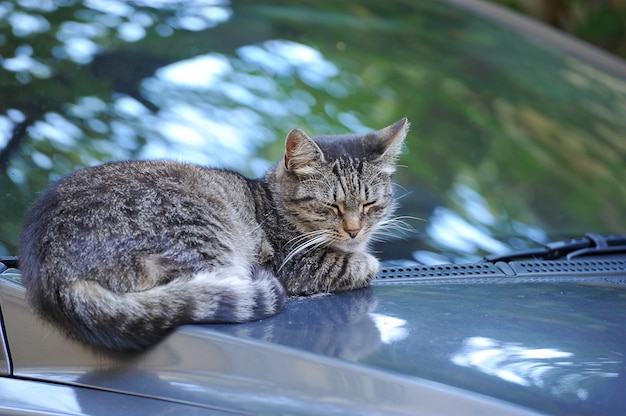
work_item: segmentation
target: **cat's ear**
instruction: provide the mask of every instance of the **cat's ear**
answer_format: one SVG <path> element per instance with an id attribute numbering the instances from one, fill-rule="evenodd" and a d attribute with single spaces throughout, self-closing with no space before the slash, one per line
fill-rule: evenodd
<path id="1" fill-rule="evenodd" d="M 285 144 L 284 166 L 286 170 L 299 174 L 308 174 L 316 172 L 312 165 L 320 161 L 324 161 L 324 157 L 323 153 L 317 144 L 305 133 L 299 129 L 293 129 L 288 133 Z"/>
<path id="2" fill-rule="evenodd" d="M 395 173 L 395 163 L 402 150 L 402 147 L 410 126 L 409 120 L 405 117 L 391 125 L 378 131 L 366 134 L 364 138 L 365 144 L 370 152 L 375 155 L 379 155 L 374 160 L 381 164 L 381 170 L 386 173 L 391 174 Z"/>

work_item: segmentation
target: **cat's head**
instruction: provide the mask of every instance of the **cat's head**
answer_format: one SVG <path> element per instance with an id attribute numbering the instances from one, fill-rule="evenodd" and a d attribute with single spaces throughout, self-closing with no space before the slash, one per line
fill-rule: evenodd
<path id="1" fill-rule="evenodd" d="M 308 233 L 308 241 L 316 240 L 320 245 L 333 245 L 347 251 L 362 250 L 377 227 L 392 213 L 394 206 L 391 176 L 395 170 L 395 162 L 401 151 L 409 126 L 408 119 L 403 119 L 381 130 L 361 135 L 349 135 L 310 137 L 299 129 L 292 130 L 286 138 L 284 161 L 276 167 L 276 175 L 283 212 L 300 233 Z"/>

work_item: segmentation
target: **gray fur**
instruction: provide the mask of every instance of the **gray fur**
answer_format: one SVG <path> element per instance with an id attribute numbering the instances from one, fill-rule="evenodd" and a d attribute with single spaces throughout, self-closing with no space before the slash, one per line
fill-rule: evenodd
<path id="1" fill-rule="evenodd" d="M 233 172 L 168 161 L 135 161 L 111 163 L 75 172 L 49 188 L 32 208 L 26 220 L 20 244 L 20 266 L 29 300 L 38 314 L 80 340 L 113 349 L 138 351 L 155 343 L 176 326 L 186 323 L 213 322 L 243 322 L 272 316 L 281 310 L 285 296 L 350 290 L 368 286 L 378 271 L 378 261 L 366 251 L 371 236 L 389 217 L 393 209 L 391 175 L 409 124 L 404 119 L 380 131 L 363 135 L 310 138 L 300 130 L 293 130 L 287 137 L 284 161 L 275 165 L 262 179 L 251 180 Z"/>

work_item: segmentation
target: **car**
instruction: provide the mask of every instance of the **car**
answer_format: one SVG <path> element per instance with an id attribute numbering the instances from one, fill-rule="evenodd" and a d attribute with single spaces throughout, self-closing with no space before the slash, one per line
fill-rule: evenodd
<path id="1" fill-rule="evenodd" d="M 0 394 L 0 414 L 186 414 L 228 414 L 569 415 L 624 414 L 626 403 L 626 194 L 626 65 L 622 60 L 495 5 L 476 0 L 359 2 L 262 0 L 117 1 L 93 0 L 58 2 L 22 0 L 0 3 Z M 312 134 L 360 133 L 383 127 L 406 115 L 413 124 L 396 174 L 399 227 L 388 231 L 373 247 L 383 266 L 370 288 L 340 293 L 290 298 L 278 316 L 243 324 L 182 325 L 155 346 L 141 353 L 107 351 L 76 342 L 40 320 L 29 307 L 19 269 L 18 240 L 25 212 L 49 183 L 79 168 L 114 160 L 171 158 L 259 175 L 282 156 L 284 136 L 294 127 Z"/>

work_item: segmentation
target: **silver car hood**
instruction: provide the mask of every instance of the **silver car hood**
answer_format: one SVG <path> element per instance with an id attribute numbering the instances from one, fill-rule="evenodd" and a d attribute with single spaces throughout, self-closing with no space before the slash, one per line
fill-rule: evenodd
<path id="1" fill-rule="evenodd" d="M 10 357 L 4 371 L 18 377 L 108 390 L 196 405 L 202 407 L 255 413 L 342 414 L 445 414 L 530 414 L 534 411 L 556 414 L 585 413 L 610 414 L 624 408 L 626 335 L 626 286 L 596 279 L 522 280 L 487 279 L 479 276 L 445 280 L 379 279 L 370 289 L 290 300 L 281 314 L 270 319 L 240 325 L 188 325 L 180 327 L 161 343 L 142 354 L 123 354 L 91 349 L 69 339 L 37 320 L 24 300 L 24 289 L 19 283 L 19 272 L 8 270 L 0 280 L 2 313 Z"/>

